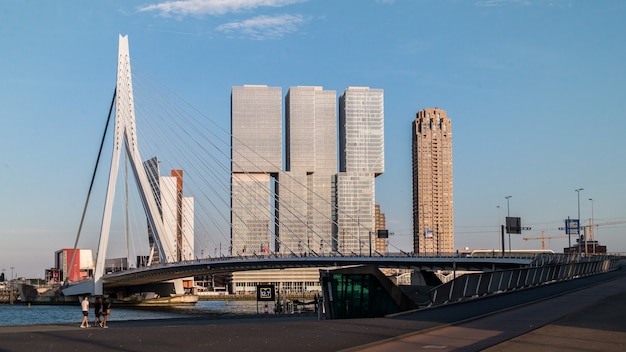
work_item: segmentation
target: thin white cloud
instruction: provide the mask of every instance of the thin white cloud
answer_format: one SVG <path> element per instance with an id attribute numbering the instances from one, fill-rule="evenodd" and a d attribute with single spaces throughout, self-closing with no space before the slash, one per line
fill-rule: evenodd
<path id="1" fill-rule="evenodd" d="M 257 40 L 270 39 L 275 39 L 280 38 L 287 34 L 292 33 L 297 31 L 301 25 L 307 21 L 300 15 L 293 15 L 285 14 L 276 16 L 259 16 L 238 22 L 231 22 L 218 26 L 215 30 L 231 35 L 236 35 L 244 37 L 250 37 Z"/>
<path id="2" fill-rule="evenodd" d="M 166 1 L 155 4 L 143 6 L 139 8 L 139 12 L 157 12 L 163 16 L 177 16 L 182 17 L 190 15 L 194 16 L 207 15 L 220 15 L 228 13 L 254 9 L 258 7 L 280 7 L 304 1 L 305 0 L 179 0 L 175 1 Z"/>
<path id="3" fill-rule="evenodd" d="M 508 5 L 512 4 L 525 5 L 531 5 L 530 1 L 528 0 L 483 0 L 475 2 L 475 6 L 482 7 L 492 7 Z"/>

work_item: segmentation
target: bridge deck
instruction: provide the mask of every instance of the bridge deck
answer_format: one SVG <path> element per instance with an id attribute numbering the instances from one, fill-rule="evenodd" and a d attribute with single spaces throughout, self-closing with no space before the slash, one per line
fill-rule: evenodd
<path id="1" fill-rule="evenodd" d="M 269 269 L 304 268 L 321 268 L 360 265 L 374 265 L 387 268 L 405 268 L 421 270 L 434 270 L 487 271 L 491 270 L 517 268 L 527 266 L 533 262 L 533 258 L 508 257 L 489 257 L 479 258 L 457 257 L 381 257 L 336 256 L 324 257 L 300 256 L 260 256 L 258 257 L 238 257 L 216 258 L 152 266 L 111 273 L 103 275 L 103 284 L 109 287 L 136 285 L 185 277 L 205 275 L 214 273 Z"/>

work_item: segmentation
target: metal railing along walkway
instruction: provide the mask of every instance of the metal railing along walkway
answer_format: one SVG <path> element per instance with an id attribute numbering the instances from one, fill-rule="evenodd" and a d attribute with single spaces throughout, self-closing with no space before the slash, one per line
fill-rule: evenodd
<path id="1" fill-rule="evenodd" d="M 597 255 L 588 257 L 578 257 L 574 260 L 569 260 L 573 257 L 565 256 L 556 257 L 548 256 L 538 258 L 533 265 L 526 268 L 510 269 L 469 274 L 463 275 L 449 282 L 432 289 L 430 293 L 432 306 L 472 299 L 507 291 L 516 290 L 549 283 L 604 273 L 618 269 L 621 257 L 613 256 L 601 256 Z"/>

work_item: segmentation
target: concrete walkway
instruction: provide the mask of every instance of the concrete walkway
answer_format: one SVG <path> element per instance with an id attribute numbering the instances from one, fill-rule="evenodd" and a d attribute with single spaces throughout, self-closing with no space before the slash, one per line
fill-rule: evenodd
<path id="1" fill-rule="evenodd" d="M 435 349 L 439 351 L 597 351 L 626 351 L 626 276 L 615 280 L 535 303 L 470 320 L 466 322 L 433 329 L 425 332 L 418 332 L 352 349 L 354 351 L 402 351 L 422 349 Z"/>

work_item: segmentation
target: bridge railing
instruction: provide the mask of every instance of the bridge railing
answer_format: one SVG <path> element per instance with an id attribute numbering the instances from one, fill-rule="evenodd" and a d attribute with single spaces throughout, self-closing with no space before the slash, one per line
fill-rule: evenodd
<path id="1" fill-rule="evenodd" d="M 329 252 L 320 254 L 306 253 L 258 253 L 247 255 L 225 256 L 218 256 L 195 259 L 169 263 L 153 263 L 148 267 L 153 268 L 157 268 L 180 264 L 188 264 L 203 263 L 207 261 L 217 262 L 230 261 L 257 261 L 260 259 L 282 259 L 305 258 L 385 258 L 393 259 L 400 258 L 417 258 L 422 259 L 435 258 L 439 259 L 454 258 L 474 258 L 531 259 L 541 258 L 545 262 L 547 257 L 543 257 L 539 254 L 528 253 L 522 254 L 496 252 L 493 256 L 492 254 L 470 255 L 466 253 L 452 253 L 426 254 L 419 254 L 402 252 L 374 253 L 371 256 L 367 255 L 360 256 L 352 253 L 348 254 L 336 252 Z M 130 272 L 146 269 L 142 265 L 140 267 L 132 267 L 121 270 L 118 268 L 106 268 L 108 274 L 121 271 Z M 572 260 L 569 255 L 566 261 Z M 558 256 L 553 253 L 552 256 Z M 563 259 L 558 260 L 563 262 Z"/>
<path id="2" fill-rule="evenodd" d="M 571 256 L 544 257 L 545 260 L 553 260 L 560 257 L 561 262 L 547 262 L 541 265 L 536 261 L 536 265 L 525 268 L 466 274 L 430 290 L 430 306 L 433 306 L 477 298 L 489 295 L 560 281 L 604 273 L 617 269 L 621 258 L 614 256 L 601 256 L 577 257 L 577 261 L 567 261 Z"/>
<path id="3" fill-rule="evenodd" d="M 361 255 L 353 253 L 327 252 L 323 253 L 274 253 L 258 253 L 246 255 L 226 256 L 218 256 L 214 257 L 200 258 L 186 262 L 197 262 L 209 260 L 217 261 L 224 260 L 255 260 L 261 258 L 292 258 L 315 257 L 325 258 L 332 257 L 374 257 L 397 258 L 465 258 L 469 257 L 476 258 L 535 258 L 542 254 L 532 253 L 510 253 L 506 252 L 503 254 L 500 252 L 496 252 L 495 255 L 490 254 L 472 255 L 471 256 L 465 253 L 457 253 L 453 252 L 445 253 L 428 253 L 418 254 L 406 252 L 393 252 L 381 253 L 377 252 L 370 255 Z"/>

